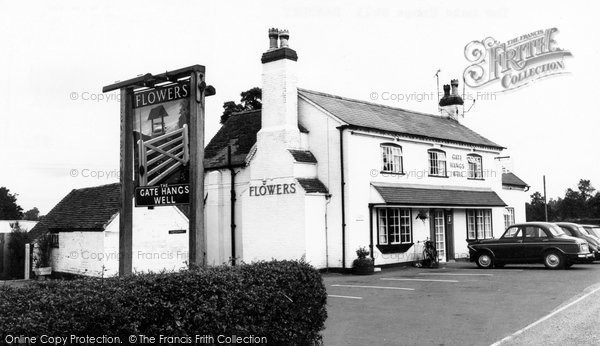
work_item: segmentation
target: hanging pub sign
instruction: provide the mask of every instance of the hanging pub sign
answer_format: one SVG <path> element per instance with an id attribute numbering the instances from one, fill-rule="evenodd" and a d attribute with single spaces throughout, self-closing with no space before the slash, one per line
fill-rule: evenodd
<path id="1" fill-rule="evenodd" d="M 149 206 L 164 206 L 189 203 L 189 165 L 190 155 L 189 150 L 190 90 L 190 80 L 184 80 L 140 91 L 134 93 L 132 102 L 134 119 L 133 129 L 134 143 L 134 173 L 136 178 L 135 203 L 136 207 Z"/>
<path id="2" fill-rule="evenodd" d="M 189 263 L 202 267 L 206 262 L 206 247 L 204 227 L 204 126 L 205 96 L 216 95 L 215 87 L 205 84 L 205 67 L 201 65 L 193 65 L 187 67 L 155 75 L 149 73 L 102 87 L 102 92 L 120 91 L 120 123 L 121 127 L 120 140 L 120 174 L 119 271 L 119 275 L 127 275 L 132 273 L 133 264 L 133 200 L 136 206 L 164 206 L 189 203 Z"/>

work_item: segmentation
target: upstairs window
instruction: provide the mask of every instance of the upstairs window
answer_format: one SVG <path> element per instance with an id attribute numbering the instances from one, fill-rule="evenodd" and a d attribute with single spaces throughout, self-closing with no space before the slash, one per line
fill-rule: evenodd
<path id="1" fill-rule="evenodd" d="M 482 161 L 482 157 L 480 155 L 474 154 L 469 154 L 468 156 L 467 154 L 468 168 L 468 178 L 473 179 L 483 179 Z"/>
<path id="2" fill-rule="evenodd" d="M 393 144 L 381 144 L 382 162 L 382 171 L 388 173 L 403 173 L 403 166 L 402 149 L 400 146 Z"/>
<path id="3" fill-rule="evenodd" d="M 438 150 L 428 150 L 429 160 L 429 176 L 435 176 L 446 177 L 446 155 L 444 151 Z"/>

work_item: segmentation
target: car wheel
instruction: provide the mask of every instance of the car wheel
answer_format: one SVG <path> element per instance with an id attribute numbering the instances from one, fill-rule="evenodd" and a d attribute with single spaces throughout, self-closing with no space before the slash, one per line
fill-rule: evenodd
<path id="1" fill-rule="evenodd" d="M 477 258 L 476 263 L 479 268 L 488 269 L 492 267 L 493 265 L 493 260 L 492 256 L 488 253 L 487 252 L 485 253 L 480 253 Z"/>
<path id="2" fill-rule="evenodd" d="M 550 251 L 545 254 L 544 259 L 544 264 L 547 268 L 552 269 L 558 269 L 564 267 L 565 263 L 563 257 L 559 252 L 555 251 Z"/>

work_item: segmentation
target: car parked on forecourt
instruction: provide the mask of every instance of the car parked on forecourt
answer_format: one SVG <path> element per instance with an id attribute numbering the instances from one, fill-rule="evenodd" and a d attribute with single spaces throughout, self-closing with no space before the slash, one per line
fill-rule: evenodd
<path id="1" fill-rule="evenodd" d="M 598 225 L 582 225 L 583 227 L 589 234 L 594 235 L 599 238 L 600 238 L 600 226 Z"/>
<path id="2" fill-rule="evenodd" d="M 593 253 L 596 260 L 600 260 L 600 242 L 595 236 L 591 236 L 581 225 L 575 223 L 565 222 L 557 222 L 556 224 L 563 230 L 565 234 L 582 239 L 586 240 L 588 242 L 590 250 Z"/>
<path id="3" fill-rule="evenodd" d="M 589 263 L 594 260 L 594 255 L 590 253 L 587 241 L 566 235 L 559 226 L 553 223 L 539 222 L 527 222 L 510 226 L 499 239 L 489 239 L 473 241 L 468 246 L 470 254 L 470 261 L 475 262 L 479 268 L 502 268 L 505 264 L 516 263 L 543 263 L 547 268 L 554 269 L 569 267 L 575 263 Z"/>

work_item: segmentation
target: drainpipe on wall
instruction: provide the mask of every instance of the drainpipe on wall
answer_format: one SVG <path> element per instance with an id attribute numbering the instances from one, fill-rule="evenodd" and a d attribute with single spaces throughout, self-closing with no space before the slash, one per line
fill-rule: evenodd
<path id="1" fill-rule="evenodd" d="M 329 268 L 328 239 L 328 210 L 329 204 L 331 200 L 332 194 L 328 194 L 324 197 L 326 198 L 325 213 L 325 241 L 326 261 L 326 267 Z"/>
<path id="2" fill-rule="evenodd" d="M 235 220 L 235 203 L 236 199 L 235 186 L 235 174 L 234 168 L 232 164 L 232 150 L 231 146 L 228 146 L 228 165 L 230 172 L 231 181 L 230 196 L 230 213 L 231 221 L 230 219 L 231 235 L 231 260 L 232 266 L 236 266 L 235 235 L 235 231 L 236 227 Z"/>
<path id="3" fill-rule="evenodd" d="M 343 125 L 338 128 L 340 135 L 340 156 L 341 178 L 341 206 L 342 228 L 342 268 L 346 268 L 345 260 L 346 250 L 346 237 L 345 230 L 346 226 L 345 217 L 345 191 L 344 168 L 344 162 L 343 132 L 347 127 L 347 125 Z"/>
<path id="4" fill-rule="evenodd" d="M 375 260 L 373 250 L 374 245 L 373 242 L 373 205 L 369 204 L 369 229 L 370 245 L 369 245 L 371 257 L 374 265 Z"/>

